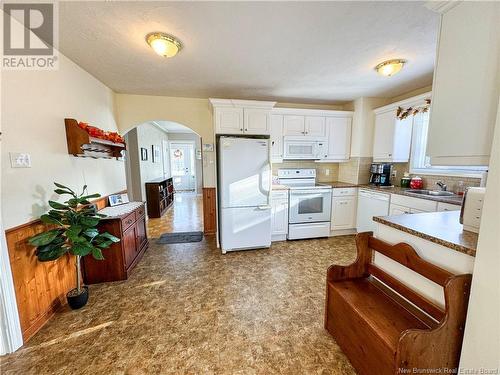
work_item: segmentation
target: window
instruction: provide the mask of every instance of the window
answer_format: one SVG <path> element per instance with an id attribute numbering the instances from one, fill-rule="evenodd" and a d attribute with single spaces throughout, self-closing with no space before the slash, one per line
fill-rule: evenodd
<path id="1" fill-rule="evenodd" d="M 410 173 L 417 174 L 429 174 L 446 175 L 468 177 L 475 177 L 482 178 L 487 171 L 488 167 L 468 166 L 432 166 L 430 163 L 430 157 L 426 155 L 426 149 L 428 132 L 429 118 L 429 112 L 424 113 L 419 113 L 414 116 L 410 163 Z"/>

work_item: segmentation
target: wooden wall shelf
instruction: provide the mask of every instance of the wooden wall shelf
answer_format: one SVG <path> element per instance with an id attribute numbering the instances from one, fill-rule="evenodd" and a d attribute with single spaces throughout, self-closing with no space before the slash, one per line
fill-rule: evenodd
<path id="1" fill-rule="evenodd" d="M 126 150 L 126 143 L 116 143 L 108 140 L 92 137 L 83 129 L 78 126 L 78 120 L 66 118 L 65 123 L 68 149 L 68 153 L 78 157 L 105 158 L 118 158 L 122 157 L 122 151 Z"/>

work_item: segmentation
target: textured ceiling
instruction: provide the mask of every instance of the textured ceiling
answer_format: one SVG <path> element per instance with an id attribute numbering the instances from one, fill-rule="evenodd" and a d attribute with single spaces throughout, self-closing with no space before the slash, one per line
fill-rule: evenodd
<path id="1" fill-rule="evenodd" d="M 71 2 L 60 2 L 60 51 L 114 90 L 121 93 L 195 97 L 217 97 L 249 99 L 271 99 L 289 102 L 329 103 L 347 101 L 363 96 L 381 96 L 390 97 L 431 84 L 435 54 L 438 23 L 438 15 L 425 8 L 422 2 L 159 2 Z M 163 31 L 177 36 L 186 47 L 173 59 L 166 59 L 156 55 L 144 41 L 145 34 L 154 31 Z M 373 69 L 376 64 L 390 58 L 406 58 L 408 63 L 401 73 L 390 78 L 378 76 Z"/>

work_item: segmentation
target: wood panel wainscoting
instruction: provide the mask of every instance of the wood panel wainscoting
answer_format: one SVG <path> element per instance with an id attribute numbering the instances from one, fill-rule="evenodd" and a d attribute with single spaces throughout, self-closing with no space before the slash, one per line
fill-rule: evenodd
<path id="1" fill-rule="evenodd" d="M 216 187 L 203 187 L 203 213 L 204 233 L 207 235 L 212 235 L 216 233 Z"/>
<path id="2" fill-rule="evenodd" d="M 60 307 L 66 304 L 66 293 L 75 287 L 76 272 L 73 256 L 67 255 L 50 262 L 39 262 L 36 257 L 34 248 L 28 243 L 28 239 L 34 235 L 44 231 L 48 228 L 38 219 L 5 231 L 14 285 L 19 316 L 23 338 L 25 342 L 35 334 L 52 316 Z M 108 196 L 92 201 L 100 210 L 108 205 Z M 126 193 L 125 190 L 118 193 Z"/>

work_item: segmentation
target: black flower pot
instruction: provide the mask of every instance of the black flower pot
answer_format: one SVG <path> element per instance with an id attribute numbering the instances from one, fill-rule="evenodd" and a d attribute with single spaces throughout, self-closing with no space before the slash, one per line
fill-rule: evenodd
<path id="1" fill-rule="evenodd" d="M 79 309 L 86 305 L 88 301 L 88 288 L 87 286 L 83 286 L 81 290 L 80 294 L 78 294 L 77 289 L 73 289 L 69 292 L 66 294 L 68 305 L 74 310 Z"/>

